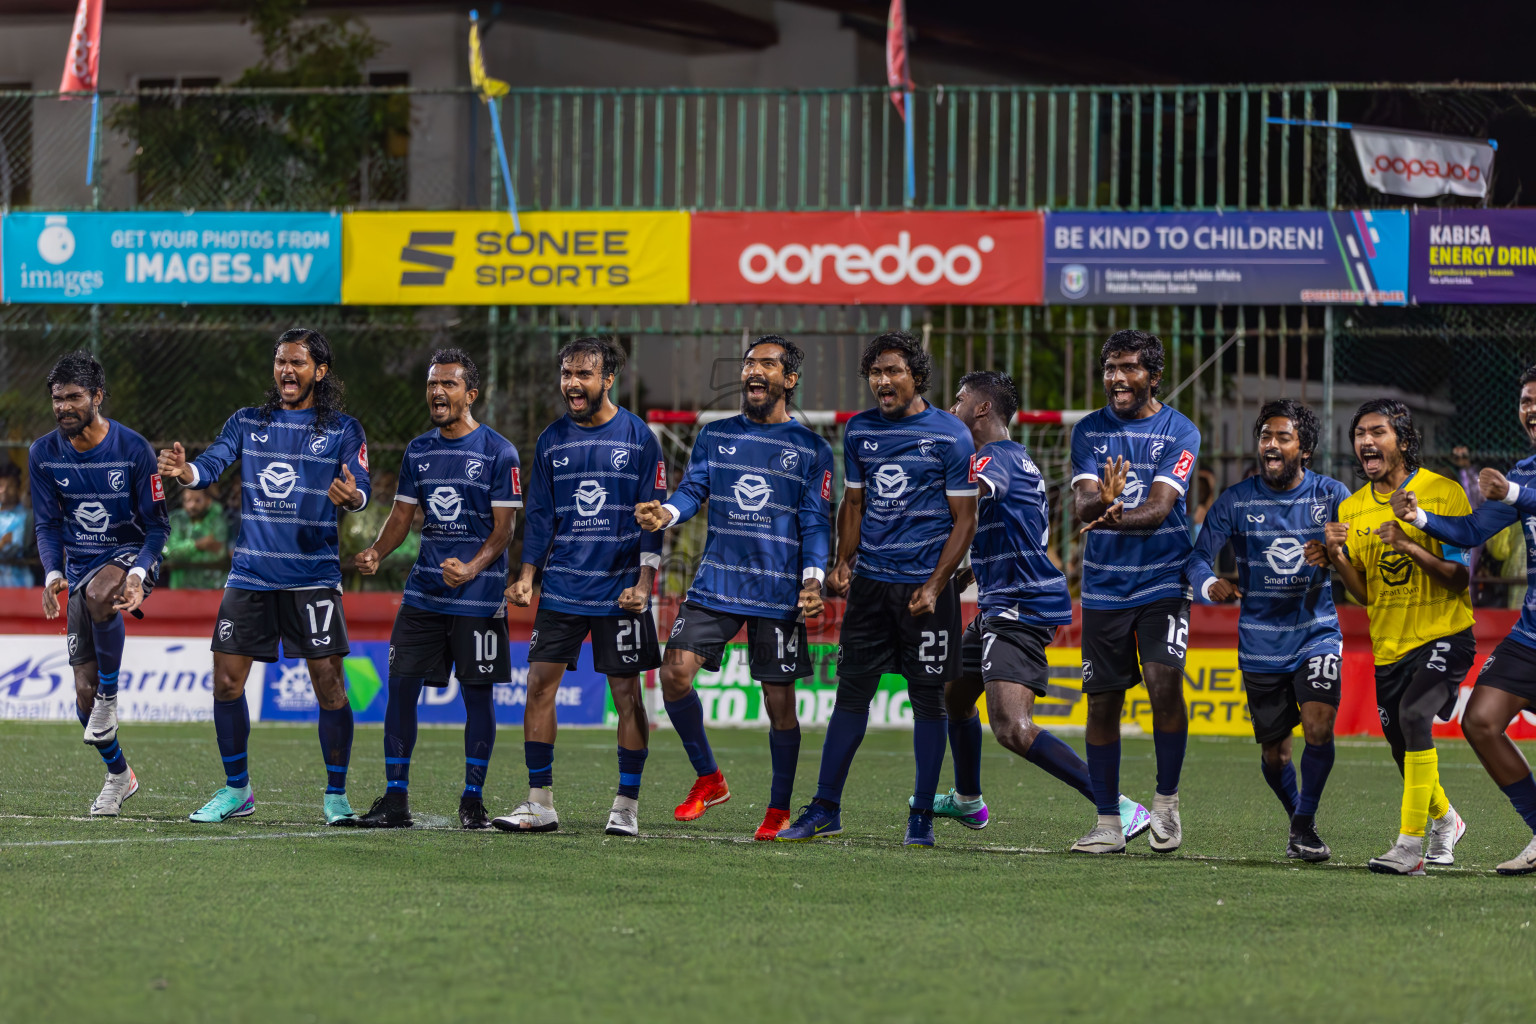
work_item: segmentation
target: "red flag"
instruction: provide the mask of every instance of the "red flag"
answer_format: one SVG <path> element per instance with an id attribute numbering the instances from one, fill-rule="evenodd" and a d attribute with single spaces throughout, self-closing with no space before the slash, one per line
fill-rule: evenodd
<path id="1" fill-rule="evenodd" d="M 92 92 L 97 91 L 103 0 L 80 0 L 72 30 L 60 85 L 60 92 Z"/>
<path id="2" fill-rule="evenodd" d="M 886 54 L 888 85 L 908 92 L 913 86 L 908 67 L 904 0 L 891 0 L 888 21 L 886 43 Z M 891 92 L 891 100 L 905 118 L 905 106 L 902 92 Z"/>

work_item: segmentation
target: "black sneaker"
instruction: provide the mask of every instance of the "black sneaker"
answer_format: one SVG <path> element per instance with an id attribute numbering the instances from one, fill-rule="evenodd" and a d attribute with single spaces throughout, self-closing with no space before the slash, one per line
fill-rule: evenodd
<path id="1" fill-rule="evenodd" d="M 462 828 L 468 830 L 487 830 L 492 827 L 482 801 L 477 797 L 461 797 L 459 808 L 459 818 Z"/>
<path id="2" fill-rule="evenodd" d="M 370 828 L 412 828 L 413 820 L 409 809 L 407 793 L 402 790 L 390 789 L 382 796 L 374 801 L 369 811 L 357 819 L 357 827 Z"/>
<path id="3" fill-rule="evenodd" d="M 1314 823 L 1308 822 L 1301 822 L 1293 817 L 1286 852 L 1287 859 L 1297 859 L 1309 862 L 1326 862 L 1331 856 L 1331 850 L 1317 834 Z"/>

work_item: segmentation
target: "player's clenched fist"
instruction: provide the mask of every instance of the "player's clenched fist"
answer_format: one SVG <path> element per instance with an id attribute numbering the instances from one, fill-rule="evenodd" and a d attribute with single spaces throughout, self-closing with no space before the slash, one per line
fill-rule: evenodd
<path id="1" fill-rule="evenodd" d="M 1390 503 L 1394 514 L 1397 518 L 1407 522 L 1415 521 L 1418 509 L 1415 492 L 1400 489 L 1392 493 Z"/>
<path id="2" fill-rule="evenodd" d="M 439 564 L 443 572 L 444 583 L 451 587 L 457 587 L 469 582 L 478 575 L 478 571 L 474 570 L 457 558 L 451 557 Z"/>
<path id="3" fill-rule="evenodd" d="M 1478 483 L 1482 495 L 1486 500 L 1502 501 L 1507 497 L 1509 490 L 1508 480 L 1502 473 L 1495 469 L 1485 468 L 1479 472 Z"/>
<path id="4" fill-rule="evenodd" d="M 157 471 L 162 477 L 176 480 L 182 483 L 191 482 L 184 477 L 188 468 L 188 464 L 183 446 L 180 442 L 174 442 L 171 448 L 159 450 L 157 461 Z"/>
<path id="5" fill-rule="evenodd" d="M 354 566 L 360 574 L 370 576 L 376 574 L 380 561 L 379 553 L 374 547 L 370 547 L 358 553 L 354 559 Z"/>
<path id="6" fill-rule="evenodd" d="M 813 578 L 804 581 L 803 585 L 798 598 L 798 605 L 806 618 L 814 618 L 820 615 L 824 609 L 824 602 L 821 583 Z"/>
<path id="7" fill-rule="evenodd" d="M 343 463 L 341 467 L 342 476 L 333 480 L 328 490 L 328 497 L 333 504 L 354 511 L 360 502 L 361 493 L 356 485 L 356 481 L 347 465 Z"/>
<path id="8" fill-rule="evenodd" d="M 846 563 L 838 563 L 826 577 L 826 592 L 834 596 L 847 596 L 851 582 L 851 566 Z"/>
<path id="9" fill-rule="evenodd" d="M 635 517 L 640 527 L 648 532 L 655 532 L 665 529 L 671 522 L 671 514 L 664 509 L 661 502 L 656 500 L 637 503 L 634 511 Z"/>
<path id="10" fill-rule="evenodd" d="M 532 580 L 520 578 L 512 582 L 504 591 L 504 597 L 512 604 L 518 607 L 527 607 L 531 604 L 533 592 Z"/>
<path id="11" fill-rule="evenodd" d="M 1327 551 L 1322 542 L 1315 540 L 1309 540 L 1304 547 L 1304 559 L 1308 565 L 1325 568 L 1330 565 Z"/>
<path id="12" fill-rule="evenodd" d="M 1340 522 L 1329 522 L 1324 525 L 1325 544 L 1331 557 L 1342 558 L 1344 549 L 1348 539 L 1349 531 L 1348 525 Z"/>
<path id="13" fill-rule="evenodd" d="M 630 612 L 643 612 L 646 608 L 650 595 L 650 588 L 637 585 L 623 590 L 618 600 L 619 607 L 623 610 Z"/>
<path id="14" fill-rule="evenodd" d="M 1225 602 L 1241 598 L 1241 592 L 1233 582 L 1225 579 L 1216 578 L 1209 588 L 1209 599 L 1214 602 Z"/>
<path id="15" fill-rule="evenodd" d="M 930 582 L 920 586 L 913 592 L 908 605 L 908 613 L 914 617 L 930 614 L 935 611 L 938 591 L 938 587 Z"/>

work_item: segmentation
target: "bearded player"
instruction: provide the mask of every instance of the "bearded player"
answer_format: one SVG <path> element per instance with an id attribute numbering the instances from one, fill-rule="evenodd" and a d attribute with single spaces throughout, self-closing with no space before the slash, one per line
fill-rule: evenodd
<path id="1" fill-rule="evenodd" d="M 100 407 L 107 393 L 104 369 L 86 352 L 62 356 L 46 379 L 58 429 L 34 442 L 29 451 L 29 476 L 38 551 L 46 574 L 43 595 L 43 612 L 50 621 L 60 616 L 59 594 L 68 588 L 66 614 L 69 662 L 74 671 L 77 716 L 84 727 L 84 742 L 97 750 L 107 768 L 105 783 L 90 809 L 91 816 L 115 816 L 140 785 L 118 742 L 118 679 L 125 639 L 123 612 L 135 614 L 155 584 L 169 527 L 163 484 L 155 469 L 153 450 L 141 435 L 101 414 Z"/>
<path id="2" fill-rule="evenodd" d="M 215 443 L 190 463 L 180 442 L 159 452 L 158 472 L 193 489 L 206 488 L 237 461 L 243 483 L 240 527 L 212 641 L 214 668 L 214 723 L 226 781 L 207 803 L 188 817 L 195 822 L 212 823 L 254 814 L 255 802 L 248 765 L 249 713 L 244 690 L 253 662 L 275 663 L 280 645 L 287 658 L 304 658 L 319 706 L 319 741 L 328 777 L 322 809 L 328 824 L 346 823 L 353 816 L 345 791 L 353 732 L 353 714 L 346 695 L 342 658 L 350 651 L 342 608 L 337 518 L 340 510 L 359 511 L 366 505 L 370 491 L 366 442 L 360 423 L 342 411 L 343 385 L 332 373 L 332 351 L 321 332 L 299 327 L 280 335 L 273 349 L 273 382 L 263 405 L 239 409 L 226 423 Z"/>
<path id="3" fill-rule="evenodd" d="M 1388 851 L 1368 862 L 1373 873 L 1424 875 L 1425 864 L 1449 865 L 1466 827 L 1441 787 L 1432 731 L 1433 719 L 1450 715 L 1475 655 L 1467 551 L 1443 543 L 1395 517 L 1391 501 L 1395 491 L 1414 490 L 1417 507 L 1442 516 L 1467 516 L 1472 511 L 1460 484 L 1420 467 L 1420 439 L 1407 406 L 1397 400 L 1379 399 L 1362 404 L 1351 425 L 1352 444 L 1367 484 L 1340 505 L 1337 521 L 1326 524 L 1324 543 L 1308 542 L 1308 559 L 1319 565 L 1324 557 L 1338 571 L 1353 598 L 1367 607 L 1374 656 L 1377 708 L 1393 757 L 1404 777 L 1399 838 Z M 1426 819 L 1433 819 L 1426 844 Z"/>
<path id="4" fill-rule="evenodd" d="M 677 821 L 691 821 L 730 796 L 705 734 L 701 704 L 692 684 L 699 670 L 719 671 L 727 644 L 746 626 L 751 677 L 760 682 L 768 718 L 772 776 L 767 811 L 753 838 L 771 841 L 787 826 L 801 738 L 796 709 L 794 683 L 813 674 L 804 618 L 819 616 L 830 537 L 831 447 L 825 440 L 791 418 L 787 408 L 798 383 L 804 354 L 796 344 L 774 334 L 758 338 L 743 354 L 741 415 L 705 425 L 696 439 L 682 483 L 666 504 L 654 501 L 638 505 L 635 517 L 647 532 L 673 527 L 707 509 L 709 530 L 697 574 L 674 623 L 660 674 L 664 699 L 699 779 L 674 814 Z"/>
<path id="5" fill-rule="evenodd" d="M 1210 509 L 1185 570 L 1189 581 L 1204 602 L 1242 601 L 1238 629 L 1239 663 L 1265 779 L 1285 810 L 1290 824 L 1286 857 L 1320 863 L 1332 854 L 1315 830 L 1315 814 L 1335 757 L 1332 731 L 1340 702 L 1340 660 L 1342 641 L 1328 570 L 1305 563 L 1305 544 L 1324 540 L 1324 528 L 1350 493 L 1345 485 L 1308 468 L 1319 437 L 1318 420 L 1307 406 L 1285 398 L 1265 405 L 1254 424 L 1260 473 L 1224 490 Z M 1216 577 L 1213 567 L 1222 549 L 1230 542 L 1236 555 L 1238 583 Z M 1300 761 L 1301 789 L 1292 757 L 1292 731 L 1300 724 L 1305 744 Z"/>

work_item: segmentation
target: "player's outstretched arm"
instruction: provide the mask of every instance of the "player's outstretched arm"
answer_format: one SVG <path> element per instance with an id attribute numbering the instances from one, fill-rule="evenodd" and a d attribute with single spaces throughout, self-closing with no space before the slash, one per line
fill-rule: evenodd
<path id="1" fill-rule="evenodd" d="M 851 583 L 852 565 L 859 546 L 861 525 L 864 509 L 864 490 L 862 485 L 856 486 L 845 486 L 843 498 L 837 512 L 836 560 L 826 579 L 826 591 L 834 596 L 846 596 Z"/>
<path id="2" fill-rule="evenodd" d="M 1439 557 L 1414 541 L 1406 532 L 1396 520 L 1385 523 L 1375 531 L 1383 543 L 1394 550 L 1407 555 L 1434 581 L 1447 589 L 1454 591 L 1464 590 L 1469 586 L 1470 575 L 1468 566 L 1460 561 Z"/>
<path id="3" fill-rule="evenodd" d="M 379 564 L 401 544 L 409 533 L 417 505 L 413 502 L 396 499 L 392 507 L 391 512 L 373 545 L 357 554 L 353 563 L 361 575 L 372 575 L 377 571 Z"/>
<path id="4" fill-rule="evenodd" d="M 465 563 L 456 558 L 449 558 L 440 564 L 445 584 L 451 587 L 461 586 L 473 579 L 506 551 L 515 529 L 515 509 L 509 506 L 496 505 L 492 507 L 493 519 L 493 529 L 471 560 Z"/>
<path id="5" fill-rule="evenodd" d="M 1520 513 L 1516 507 L 1497 501 L 1482 504 L 1469 515 L 1448 516 L 1431 513 L 1414 506 L 1410 515 L 1399 514 L 1398 518 L 1415 525 L 1430 537 L 1443 543 L 1462 548 L 1471 548 L 1485 543 L 1504 529 L 1518 521 Z"/>
<path id="6" fill-rule="evenodd" d="M 936 606 L 938 594 L 951 579 L 968 552 L 976 531 L 977 521 L 977 498 L 975 494 L 946 496 L 954 525 L 941 550 L 938 564 L 929 579 L 916 589 L 909 601 L 908 610 L 914 616 L 931 613 Z"/>

